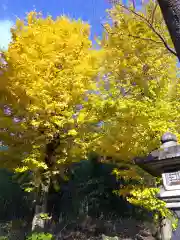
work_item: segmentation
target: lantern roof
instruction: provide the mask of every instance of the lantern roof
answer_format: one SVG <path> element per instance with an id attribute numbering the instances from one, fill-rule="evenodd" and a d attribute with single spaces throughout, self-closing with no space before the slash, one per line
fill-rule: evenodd
<path id="1" fill-rule="evenodd" d="M 167 132 L 162 136 L 161 141 L 162 144 L 160 148 L 151 152 L 147 157 L 137 158 L 135 158 L 134 162 L 140 167 L 152 175 L 157 177 L 162 175 L 160 174 L 164 173 L 169 172 L 175 172 L 180 170 L 180 146 L 177 142 L 177 138 L 174 134 Z"/>

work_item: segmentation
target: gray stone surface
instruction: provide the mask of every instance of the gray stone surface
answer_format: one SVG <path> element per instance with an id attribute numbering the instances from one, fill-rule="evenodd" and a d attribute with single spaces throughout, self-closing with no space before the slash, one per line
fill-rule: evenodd
<path id="1" fill-rule="evenodd" d="M 177 144 L 177 139 L 175 135 L 170 133 L 167 133 L 163 135 L 161 140 L 162 144 L 160 149 L 157 149 L 153 151 L 146 157 L 141 158 L 137 158 L 134 160 L 136 164 L 149 173 L 154 176 L 161 176 L 162 173 L 171 172 L 175 172 L 180 170 L 180 145 Z"/>
<path id="2" fill-rule="evenodd" d="M 175 230 L 172 234 L 172 239 L 170 240 L 180 240 L 180 220 L 179 221 L 178 226 L 176 230 L 176 232 Z M 180 214 L 180 209 L 176 209 L 175 212 L 178 218 L 180 219 Z"/>
<path id="3" fill-rule="evenodd" d="M 173 144 L 174 146 L 174 141 L 177 145 L 177 139 L 176 135 L 173 134 L 169 132 L 167 132 L 164 134 L 163 135 L 161 139 L 161 143 L 164 144 L 168 142 L 169 143 Z"/>

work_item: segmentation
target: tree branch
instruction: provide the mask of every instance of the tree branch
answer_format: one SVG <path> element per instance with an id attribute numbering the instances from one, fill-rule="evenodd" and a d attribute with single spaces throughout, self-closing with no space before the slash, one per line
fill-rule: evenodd
<path id="1" fill-rule="evenodd" d="M 110 32 L 109 32 L 107 28 L 101 23 L 101 26 L 105 29 L 107 33 L 113 35 L 111 34 L 115 34 Z"/>
<path id="2" fill-rule="evenodd" d="M 139 39 L 146 41 L 150 41 L 158 44 L 162 44 L 162 41 L 157 41 L 150 38 L 145 38 L 138 36 L 131 35 L 130 32 L 128 36 L 131 37 Z"/>
<path id="3" fill-rule="evenodd" d="M 133 8 L 134 10 L 136 6 L 135 4 L 135 0 L 132 0 Z"/>
<path id="4" fill-rule="evenodd" d="M 138 36 L 133 35 L 129 32 L 128 36 L 134 38 L 140 39 L 145 41 L 149 41 L 153 42 L 157 44 L 162 44 L 162 41 L 157 41 L 153 39 L 149 38 L 145 38 Z M 113 35 L 111 34 L 116 34 L 114 33 L 109 32 L 107 28 L 102 24 L 101 24 L 104 29 L 105 29 L 107 33 Z"/>
<path id="5" fill-rule="evenodd" d="M 157 1 L 156 3 L 152 13 L 151 20 L 151 25 L 153 25 L 154 21 L 155 13 L 158 5 Z"/>
<path id="6" fill-rule="evenodd" d="M 161 34 L 157 32 L 157 31 L 153 26 L 146 18 L 135 11 L 127 7 L 126 6 L 119 3 L 118 3 L 121 7 L 132 13 L 136 16 L 143 20 L 149 27 L 158 37 L 162 42 L 167 50 L 171 53 L 177 57 L 177 53 L 172 49 L 169 46 L 166 41 L 161 35 Z"/>

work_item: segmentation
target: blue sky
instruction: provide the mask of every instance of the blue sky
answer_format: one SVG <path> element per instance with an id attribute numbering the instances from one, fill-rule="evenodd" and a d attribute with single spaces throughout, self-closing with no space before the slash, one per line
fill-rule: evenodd
<path id="1" fill-rule="evenodd" d="M 0 0 L 0 30 L 1 34 L 0 41 L 0 48 L 6 48 L 10 40 L 10 27 L 14 24 L 16 17 L 24 18 L 26 13 L 30 11 L 35 9 L 38 11 L 42 11 L 43 15 L 45 16 L 49 14 L 54 18 L 58 16 L 63 14 L 67 15 L 72 18 L 79 19 L 80 17 L 83 21 L 87 21 L 91 26 L 91 39 L 94 35 L 101 36 L 102 30 L 101 22 L 105 21 L 107 15 L 105 10 L 111 7 L 108 0 L 85 0 L 87 1 L 81 0 Z"/>

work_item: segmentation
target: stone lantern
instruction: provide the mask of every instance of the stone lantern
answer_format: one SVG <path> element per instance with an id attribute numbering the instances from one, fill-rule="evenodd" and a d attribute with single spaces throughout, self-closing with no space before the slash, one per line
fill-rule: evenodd
<path id="1" fill-rule="evenodd" d="M 160 187 L 160 192 L 158 196 L 161 199 L 166 202 L 166 207 L 174 211 L 177 216 L 179 220 L 178 225 L 176 231 L 172 232 L 171 228 L 171 224 L 168 220 L 164 220 L 161 234 L 163 240 L 180 240 L 180 145 L 178 145 L 176 136 L 171 133 L 165 133 L 161 139 L 162 144 L 160 149 L 151 152 L 147 157 L 143 158 L 136 158 L 135 163 L 150 174 L 156 177 L 162 177 L 163 181 L 163 186 Z"/>

